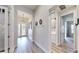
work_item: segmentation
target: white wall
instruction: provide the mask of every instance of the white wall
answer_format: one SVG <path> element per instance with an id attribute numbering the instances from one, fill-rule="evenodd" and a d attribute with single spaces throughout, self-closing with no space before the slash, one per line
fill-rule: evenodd
<path id="1" fill-rule="evenodd" d="M 32 27 L 31 22 L 28 27 L 27 33 L 28 35 L 28 40 L 29 38 L 32 42 L 33 41 L 32 36 Z"/>
<path id="2" fill-rule="evenodd" d="M 76 34 L 77 35 L 76 38 L 77 36 L 76 41 L 76 47 L 78 51 L 79 54 L 79 26 L 78 24 L 76 31 L 77 29 Z M 77 18 L 79 18 L 79 4 L 77 7 Z"/>
<path id="3" fill-rule="evenodd" d="M 44 4 L 43 6 L 39 6 L 39 7 L 36 12 L 35 15 L 35 22 L 37 21 L 38 21 L 38 23 L 41 18 L 43 20 L 43 24 L 42 25 L 38 24 L 38 27 L 37 25 L 36 27 L 34 22 L 34 35 L 33 33 L 34 37 L 34 41 L 39 45 L 41 49 L 43 49 L 44 52 L 49 52 L 49 28 L 48 24 L 49 18 L 48 19 L 49 13 L 49 8 L 53 7 L 51 6 L 53 5 L 48 5 L 50 6 L 46 5 L 46 7 Z"/>

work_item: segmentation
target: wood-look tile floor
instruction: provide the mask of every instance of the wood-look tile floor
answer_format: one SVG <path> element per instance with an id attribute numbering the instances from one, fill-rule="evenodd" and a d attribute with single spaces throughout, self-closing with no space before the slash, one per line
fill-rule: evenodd
<path id="1" fill-rule="evenodd" d="M 18 38 L 17 41 L 17 47 L 15 53 L 32 53 L 32 42 L 26 37 L 20 37 L 22 38 Z"/>
<path id="2" fill-rule="evenodd" d="M 32 52 L 33 53 L 46 53 L 40 48 L 39 48 L 33 41 Z"/>
<path id="3" fill-rule="evenodd" d="M 52 52 L 59 53 L 73 53 L 74 51 L 74 46 L 72 41 L 68 40 L 67 39 L 64 43 L 57 46 L 53 43 L 52 44 Z"/>

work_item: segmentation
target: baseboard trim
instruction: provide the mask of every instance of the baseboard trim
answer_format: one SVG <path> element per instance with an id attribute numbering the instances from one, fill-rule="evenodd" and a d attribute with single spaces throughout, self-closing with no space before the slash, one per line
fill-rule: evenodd
<path id="1" fill-rule="evenodd" d="M 43 48 L 36 42 L 33 42 L 45 53 L 50 53 L 47 51 Z"/>
<path id="2" fill-rule="evenodd" d="M 14 48 L 14 53 L 16 53 L 15 50 L 16 52 L 17 47 L 16 45 Z"/>
<path id="3" fill-rule="evenodd" d="M 1 50 L 0 52 L 4 52 L 6 50 Z"/>
<path id="4" fill-rule="evenodd" d="M 74 53 L 78 53 L 78 50 L 75 50 Z"/>
<path id="5" fill-rule="evenodd" d="M 27 37 L 27 35 L 21 35 L 23 36 L 18 36 L 18 38 L 25 37 Z"/>

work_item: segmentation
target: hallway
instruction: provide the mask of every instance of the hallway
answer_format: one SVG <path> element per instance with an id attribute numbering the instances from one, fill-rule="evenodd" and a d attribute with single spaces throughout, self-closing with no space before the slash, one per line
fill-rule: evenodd
<path id="1" fill-rule="evenodd" d="M 32 42 L 30 40 L 29 41 L 27 37 L 20 37 L 22 38 L 18 38 L 17 41 L 17 47 L 15 52 L 18 53 L 31 53 L 32 51 Z"/>
<path id="2" fill-rule="evenodd" d="M 78 38 L 79 34 L 78 35 L 79 31 L 79 11 L 76 10 L 79 10 L 79 6 L 77 5 L 46 5 L 48 6 L 40 5 L 12 5 L 11 7 L 11 5 L 6 7 L 5 6 L 1 6 L 0 8 L 1 8 L 0 16 L 1 14 L 0 21 L 0 51 L 4 50 L 4 51 L 8 53 L 8 52 L 13 53 L 55 53 L 53 52 L 58 53 L 73 53 L 75 51 L 79 51 L 79 36 Z M 11 13 L 7 13 L 8 10 Z M 2 21 L 2 20 L 6 20 L 7 21 Z M 7 9 L 8 8 L 10 9 Z"/>

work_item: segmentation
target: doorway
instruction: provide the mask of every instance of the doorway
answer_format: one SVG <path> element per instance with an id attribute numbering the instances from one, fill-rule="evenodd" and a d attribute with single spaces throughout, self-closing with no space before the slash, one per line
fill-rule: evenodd
<path id="1" fill-rule="evenodd" d="M 75 32 L 74 29 L 75 31 L 74 18 L 74 13 L 71 13 L 61 16 L 60 24 L 61 24 L 60 39 L 61 46 L 63 46 L 63 48 L 67 49 L 65 48 L 70 49 L 70 52 L 72 50 L 73 52 L 74 48 L 74 43 L 75 39 L 74 34 L 75 36 Z"/>
<path id="2" fill-rule="evenodd" d="M 27 34 L 26 30 L 27 24 L 23 23 L 18 23 L 18 37 L 22 37 L 27 36 Z"/>
<path id="3" fill-rule="evenodd" d="M 32 26 L 31 28 L 32 24 L 32 15 L 29 14 L 25 12 L 18 10 L 18 14 L 17 12 L 18 16 L 18 19 L 17 17 L 18 22 L 17 26 L 18 24 L 18 35 L 17 44 L 17 48 L 15 52 L 18 53 L 27 53 L 32 52 L 31 48 L 32 50 L 32 41 L 31 40 L 32 36 L 29 34 L 32 34 Z M 30 39 L 30 37 L 31 37 L 31 38 Z"/>

